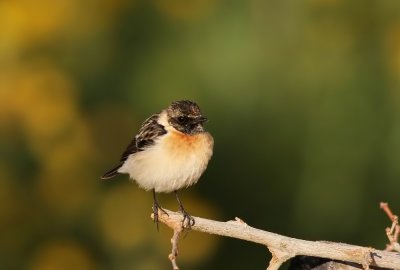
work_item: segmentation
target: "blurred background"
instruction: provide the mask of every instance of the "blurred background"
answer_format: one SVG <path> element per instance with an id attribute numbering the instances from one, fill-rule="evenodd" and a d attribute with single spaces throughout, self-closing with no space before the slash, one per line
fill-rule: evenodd
<path id="1" fill-rule="evenodd" d="M 264 0 L 239 1 L 207 0 L 157 0 L 145 1 L 111 0 L 89 1 L 14 0 L 0 2 L 0 269 L 62 270 L 123 269 L 170 269 L 169 260 L 171 230 L 162 225 L 158 234 L 150 218 L 152 197 L 123 175 L 109 181 L 100 181 L 99 177 L 114 165 L 144 119 L 178 99 L 196 100 L 209 120 L 207 128 L 215 137 L 215 153 L 207 171 L 197 185 L 181 192 L 186 207 L 192 215 L 225 221 L 239 217 L 252 226 L 297 238 L 337 241 L 383 249 L 387 241 L 384 228 L 391 224 L 379 207 L 380 200 L 389 202 L 394 212 L 400 213 L 400 2 L 395 0 L 367 1 L 323 0 Z M 182 241 L 179 261 L 182 269 L 265 269 L 270 256 L 265 248 L 251 243 L 191 232 Z M 172 210 L 178 209 L 172 194 L 160 196 L 161 205 Z"/>

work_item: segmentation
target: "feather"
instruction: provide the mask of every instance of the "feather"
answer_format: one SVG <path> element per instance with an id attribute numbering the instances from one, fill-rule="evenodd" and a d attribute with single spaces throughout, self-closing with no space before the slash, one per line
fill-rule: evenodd
<path id="1" fill-rule="evenodd" d="M 118 172 L 119 169 L 122 165 L 122 163 L 120 164 L 114 168 L 106 172 L 101 178 L 103 180 L 109 179 L 114 177 Z"/>
<path id="2" fill-rule="evenodd" d="M 122 154 L 120 160 L 120 164 L 114 168 L 106 172 L 100 179 L 108 179 L 114 177 L 118 172 L 118 171 L 130 155 L 134 154 L 141 151 L 155 143 L 155 139 L 167 133 L 163 126 L 157 122 L 158 118 L 159 118 L 159 114 L 154 114 L 143 122 L 139 132 L 132 140 L 126 148 Z"/>

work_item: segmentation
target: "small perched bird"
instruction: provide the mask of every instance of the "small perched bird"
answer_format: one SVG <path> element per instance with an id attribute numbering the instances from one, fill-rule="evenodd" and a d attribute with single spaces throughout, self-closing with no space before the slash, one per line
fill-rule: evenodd
<path id="1" fill-rule="evenodd" d="M 194 225 L 195 221 L 188 212 L 186 212 L 180 199 L 177 192 L 178 190 L 195 184 L 205 170 L 212 155 L 213 151 L 213 137 L 205 130 L 203 125 L 208 120 L 202 114 L 198 105 L 194 102 L 186 100 L 172 102 L 170 106 L 160 112 L 149 117 L 142 125 L 139 132 L 133 139 L 121 156 L 119 165 L 105 173 L 101 178 L 106 179 L 112 178 L 118 173 L 126 173 L 137 182 L 140 187 L 146 190 L 152 190 L 153 194 L 153 206 L 154 220 L 158 227 L 158 209 L 166 213 L 160 206 L 156 197 L 156 193 L 162 192 L 167 193 L 174 192 L 179 205 L 180 210 L 183 215 L 182 226 L 184 226 L 186 221 L 189 228 Z"/>

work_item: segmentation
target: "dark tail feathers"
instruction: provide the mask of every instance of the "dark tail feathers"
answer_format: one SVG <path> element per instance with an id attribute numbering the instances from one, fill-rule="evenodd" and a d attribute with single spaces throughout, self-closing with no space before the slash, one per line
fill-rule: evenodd
<path id="1" fill-rule="evenodd" d="M 103 180 L 109 179 L 114 177 L 118 172 L 118 170 L 122 165 L 123 164 L 119 164 L 119 165 L 105 173 L 101 178 Z"/>

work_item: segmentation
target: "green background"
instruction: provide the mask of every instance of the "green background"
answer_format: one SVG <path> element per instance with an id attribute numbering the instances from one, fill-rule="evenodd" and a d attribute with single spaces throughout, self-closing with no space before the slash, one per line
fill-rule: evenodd
<path id="1" fill-rule="evenodd" d="M 379 207 L 379 201 L 388 201 L 395 212 L 400 213 L 400 6 L 397 0 L 365 1 L 323 0 L 243 1 L 193 0 L 111 1 L 36 1 L 21 0 L 0 2 L 0 269 L 31 269 L 36 270 L 67 269 L 170 269 L 169 260 L 171 231 L 162 225 L 159 233 L 149 217 L 152 203 L 151 194 L 141 190 L 124 175 L 109 181 L 100 181 L 99 176 L 114 165 L 144 119 L 179 99 L 195 100 L 210 120 L 206 126 L 215 138 L 214 155 L 206 172 L 196 186 L 181 192 L 186 208 L 194 215 L 225 221 L 240 217 L 251 226 L 298 238 L 351 243 L 383 249 L 387 241 L 384 229 L 391 224 Z M 251 243 L 191 232 L 182 241 L 179 263 L 183 269 L 265 269 L 270 255 L 265 248 Z M 160 195 L 161 204 L 170 209 L 177 210 L 174 195 Z"/>

